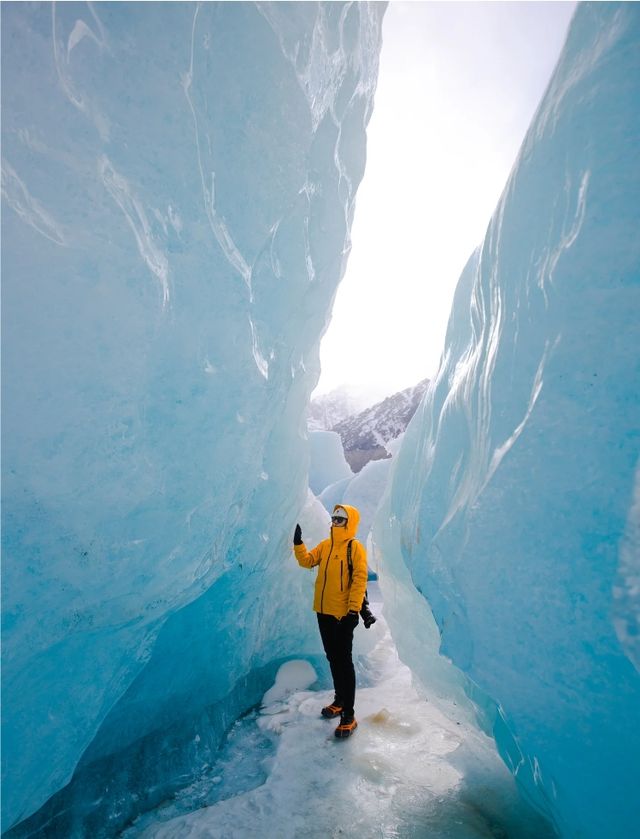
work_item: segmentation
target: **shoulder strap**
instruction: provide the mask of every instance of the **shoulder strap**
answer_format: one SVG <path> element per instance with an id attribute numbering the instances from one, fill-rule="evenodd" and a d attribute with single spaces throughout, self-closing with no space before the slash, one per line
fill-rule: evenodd
<path id="1" fill-rule="evenodd" d="M 352 544 L 354 540 L 352 539 L 348 541 L 347 550 L 347 559 L 349 578 L 349 587 L 352 583 L 353 572 L 352 549 Z"/>

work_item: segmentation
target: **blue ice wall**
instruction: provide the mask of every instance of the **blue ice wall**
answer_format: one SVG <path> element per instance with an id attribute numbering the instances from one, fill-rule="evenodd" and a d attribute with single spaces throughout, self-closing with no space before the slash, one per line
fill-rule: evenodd
<path id="1" fill-rule="evenodd" d="M 499 707 L 494 732 L 503 756 L 527 792 L 553 815 L 562 836 L 633 839 L 640 823 L 640 658 L 639 543 L 640 353 L 640 8 L 637 4 L 582 4 L 576 12 L 563 53 L 479 251 L 470 260 L 457 288 L 440 369 L 408 431 L 398 457 L 385 516 L 378 520 L 376 536 L 388 572 L 402 558 L 417 589 L 430 604 L 439 627 L 442 651 Z M 400 651 L 420 667 L 420 639 L 412 638 Z M 391 625 L 405 632 L 406 615 L 386 605 Z M 428 664 L 422 663 L 422 677 L 429 679 Z"/>
<path id="2" fill-rule="evenodd" d="M 337 482 L 353 477 L 353 473 L 345 458 L 341 438 L 337 432 L 323 430 L 321 431 L 310 431 L 309 438 L 310 461 L 309 466 L 309 487 L 315 495 L 320 495 L 324 489 Z M 333 512 L 333 506 L 329 511 Z"/>
<path id="3" fill-rule="evenodd" d="M 103 757 L 203 706 L 223 701 L 248 674 L 274 659 L 317 646 L 302 576 L 290 564 L 290 534 L 306 495 L 306 450 L 304 410 L 318 377 L 318 346 L 348 254 L 355 195 L 365 165 L 365 128 L 372 109 L 384 4 L 123 3 L 2 5 L 2 311 L 3 773 L 3 828 L 25 818 L 69 781 L 83 754 Z"/>

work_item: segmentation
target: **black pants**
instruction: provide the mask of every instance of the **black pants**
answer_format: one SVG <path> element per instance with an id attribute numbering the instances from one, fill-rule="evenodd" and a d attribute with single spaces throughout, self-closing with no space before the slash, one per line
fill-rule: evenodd
<path id="1" fill-rule="evenodd" d="M 341 705 L 345 716 L 353 716 L 356 684 L 354 667 L 352 659 L 352 649 L 354 626 L 347 620 L 339 620 L 331 615 L 318 613 L 317 617 L 323 645 L 331 670 L 336 698 Z"/>

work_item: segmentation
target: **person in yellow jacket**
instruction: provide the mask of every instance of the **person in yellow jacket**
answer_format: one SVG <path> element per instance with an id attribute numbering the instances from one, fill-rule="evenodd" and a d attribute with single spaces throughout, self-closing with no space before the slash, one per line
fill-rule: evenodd
<path id="1" fill-rule="evenodd" d="M 303 542 L 300 524 L 296 525 L 294 537 L 294 552 L 299 565 L 306 568 L 318 568 L 315 589 L 313 608 L 316 612 L 321 637 L 332 675 L 335 694 L 333 702 L 321 710 L 323 717 L 330 718 L 340 715 L 341 719 L 335 733 L 336 737 L 349 737 L 357 726 L 354 711 L 356 682 L 352 654 L 353 632 L 358 623 L 367 585 L 367 570 L 366 549 L 355 538 L 360 517 L 357 508 L 347 505 L 338 505 L 334 509 L 331 519 L 331 529 L 330 538 L 323 540 L 309 552 Z M 350 552 L 352 571 L 350 573 L 348 557 Z"/>

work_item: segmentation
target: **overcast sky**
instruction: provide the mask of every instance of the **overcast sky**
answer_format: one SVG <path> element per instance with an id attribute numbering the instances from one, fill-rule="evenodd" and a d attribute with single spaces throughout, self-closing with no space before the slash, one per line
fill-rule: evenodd
<path id="1" fill-rule="evenodd" d="M 369 388 L 376 399 L 436 374 L 455 284 L 472 250 L 480 243 L 528 127 L 560 53 L 575 3 L 553 2 L 406 2 L 398 0 L 389 4 L 383 24 L 383 45 L 374 111 L 368 130 L 367 170 L 359 190 L 352 233 L 353 247 L 346 274 L 335 301 L 333 318 L 321 346 L 322 375 L 315 395 L 344 384 Z"/>

